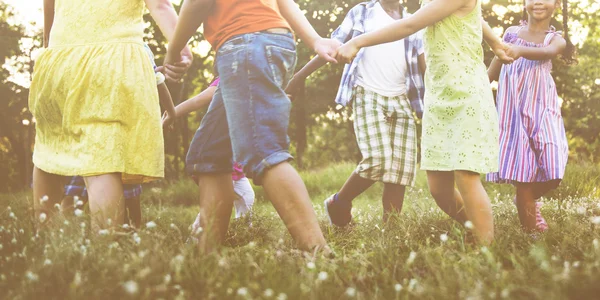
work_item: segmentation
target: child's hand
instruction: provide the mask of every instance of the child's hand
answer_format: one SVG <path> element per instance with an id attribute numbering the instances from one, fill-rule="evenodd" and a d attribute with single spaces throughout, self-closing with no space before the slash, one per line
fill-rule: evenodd
<path id="1" fill-rule="evenodd" d="M 315 42 L 314 46 L 314 50 L 317 54 L 328 62 L 337 63 L 336 57 L 337 49 L 342 45 L 339 41 L 332 39 L 327 39 L 321 38 Z"/>
<path id="2" fill-rule="evenodd" d="M 175 121 L 175 116 L 171 116 L 167 111 L 165 111 L 162 118 L 162 124 L 163 128 L 173 129 L 173 124 Z"/>
<path id="3" fill-rule="evenodd" d="M 288 84 L 287 88 L 285 90 L 286 93 L 291 100 L 293 100 L 305 81 L 305 78 L 302 77 L 297 75 L 294 75 Z"/>
<path id="4" fill-rule="evenodd" d="M 336 58 L 342 63 L 351 63 L 359 51 L 361 49 L 355 45 L 351 39 L 350 41 L 343 45 L 338 49 Z"/>
<path id="5" fill-rule="evenodd" d="M 172 51 L 168 51 L 166 56 L 162 67 L 157 68 L 157 72 L 158 71 L 164 74 L 169 81 L 174 82 L 179 82 L 183 77 L 191 65 L 193 57 L 191 52 L 187 46 L 179 53 L 173 53 Z"/>
<path id="6" fill-rule="evenodd" d="M 514 59 L 515 60 L 521 57 L 520 47 L 518 46 L 510 46 L 507 51 L 507 55 Z"/>
<path id="7" fill-rule="evenodd" d="M 509 52 L 512 47 L 506 44 L 502 43 L 499 47 L 492 48 L 492 50 L 496 56 L 496 57 L 501 63 L 506 64 L 511 64 L 516 58 L 509 54 Z"/>

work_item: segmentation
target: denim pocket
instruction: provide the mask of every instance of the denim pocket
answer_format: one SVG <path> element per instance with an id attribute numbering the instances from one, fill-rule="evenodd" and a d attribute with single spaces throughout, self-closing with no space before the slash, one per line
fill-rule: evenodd
<path id="1" fill-rule="evenodd" d="M 279 86 L 283 89 L 285 89 L 290 81 L 294 71 L 297 60 L 296 51 L 285 48 L 279 46 L 271 45 L 267 45 L 265 48 L 270 71 L 274 81 Z"/>
<path id="2" fill-rule="evenodd" d="M 217 56 L 225 55 L 236 52 L 238 51 L 246 48 L 246 44 L 245 40 L 244 35 L 239 35 L 241 36 L 234 37 L 228 40 L 220 46 L 220 47 L 217 52 Z"/>

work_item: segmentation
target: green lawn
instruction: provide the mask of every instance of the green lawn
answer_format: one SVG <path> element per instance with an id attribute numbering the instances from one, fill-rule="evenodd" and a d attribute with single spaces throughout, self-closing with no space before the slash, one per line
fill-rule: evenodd
<path id="1" fill-rule="evenodd" d="M 322 170 L 302 173 L 310 193 L 327 239 L 336 253 L 333 259 L 311 257 L 295 249 L 293 242 L 270 204 L 264 200 L 262 191 L 257 189 L 258 199 L 250 227 L 244 221 L 232 223 L 228 240 L 220 253 L 206 256 L 199 255 L 193 246 L 185 244 L 189 226 L 196 214 L 195 187 L 189 180 L 164 187 L 146 188 L 143 201 L 144 223 L 153 221 L 157 226 L 140 230 L 137 234 L 97 236 L 89 235 L 89 217 L 54 217 L 54 224 L 35 238 L 31 213 L 31 193 L 0 195 L 0 299 L 100 298 L 104 299 L 127 298 L 199 298 L 346 299 L 445 298 L 476 299 L 565 299 L 597 298 L 600 293 L 600 194 L 596 189 L 600 176 L 600 168 L 572 164 L 562 185 L 546 202 L 542 210 L 550 226 L 549 232 L 535 239 L 521 232 L 512 199 L 513 191 L 510 186 L 486 185 L 493 203 L 496 228 L 496 242 L 490 247 L 480 247 L 462 242 L 469 231 L 449 220 L 437 207 L 428 192 L 424 173 L 420 173 L 416 186 L 409 189 L 400 221 L 384 228 L 381 222 L 380 185 L 374 187 L 355 201 L 353 213 L 355 225 L 346 229 L 334 229 L 327 224 L 321 201 L 339 188 L 353 168 L 352 164 L 338 164 Z M 439 238 L 447 234 L 446 242 Z"/>

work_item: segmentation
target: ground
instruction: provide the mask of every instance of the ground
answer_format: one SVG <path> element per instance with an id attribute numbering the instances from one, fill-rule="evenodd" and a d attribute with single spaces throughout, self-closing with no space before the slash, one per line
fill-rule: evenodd
<path id="1" fill-rule="evenodd" d="M 353 226 L 343 229 L 331 228 L 326 221 L 321 201 L 341 186 L 354 167 L 344 162 L 321 170 L 302 172 L 327 239 L 337 255 L 333 258 L 314 257 L 294 249 L 294 244 L 271 205 L 264 199 L 262 191 L 257 189 L 258 202 L 251 219 L 233 222 L 226 244 L 219 253 L 206 256 L 198 254 L 193 246 L 185 243 L 197 210 L 194 185 L 188 180 L 165 186 L 146 188 L 143 202 L 144 228 L 134 234 L 97 236 L 89 233 L 89 216 L 56 216 L 47 222 L 53 223 L 36 237 L 33 228 L 30 191 L 0 195 L 0 299 L 160 298 L 169 299 L 210 298 L 335 299 L 403 299 L 407 298 L 464 299 L 571 299 L 594 298 L 600 294 L 600 194 L 596 189 L 600 176 L 600 167 L 571 164 L 562 186 L 544 201 L 543 212 L 550 226 L 550 231 L 535 238 L 521 231 L 512 199 L 514 192 L 511 186 L 486 184 L 494 209 L 496 242 L 487 248 L 464 242 L 469 230 L 447 218 L 435 204 L 428 192 L 424 174 L 420 171 L 417 184 L 408 191 L 403 211 L 397 223 L 384 226 L 381 221 L 380 186 L 374 187 L 355 201 Z"/>

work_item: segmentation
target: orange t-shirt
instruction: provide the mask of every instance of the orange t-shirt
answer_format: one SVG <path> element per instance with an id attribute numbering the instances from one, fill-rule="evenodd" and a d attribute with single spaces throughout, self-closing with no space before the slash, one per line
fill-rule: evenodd
<path id="1" fill-rule="evenodd" d="M 207 41 L 212 45 L 215 50 L 218 50 L 221 45 L 231 37 L 242 34 L 261 31 L 274 28 L 285 28 L 290 29 L 289 25 L 281 15 L 278 7 L 277 0 L 218 0 L 214 2 L 214 6 L 204 25 L 204 34 Z"/>

